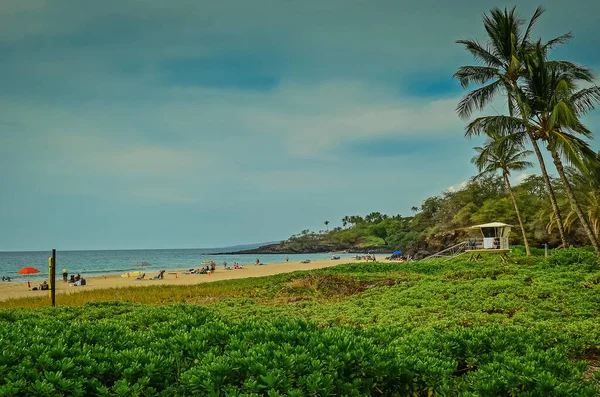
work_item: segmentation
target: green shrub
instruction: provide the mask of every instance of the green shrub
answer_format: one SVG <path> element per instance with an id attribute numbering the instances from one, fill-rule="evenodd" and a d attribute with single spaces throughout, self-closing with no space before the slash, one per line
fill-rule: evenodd
<path id="1" fill-rule="evenodd" d="M 551 267 L 578 267 L 587 271 L 596 270 L 600 270 L 600 260 L 594 253 L 584 249 L 580 249 L 570 248 L 571 249 L 553 250 L 551 256 L 550 256 L 544 260 L 544 265 Z"/>
<path id="2" fill-rule="evenodd" d="M 139 305 L 116 305 L 111 303 L 91 305 L 65 310 L 43 310 L 35 313 L 12 311 L 13 321 L 0 320 L 0 395 L 156 395 L 173 396 L 196 395 L 355 395 L 359 396 L 382 395 L 406 396 L 425 395 L 512 395 L 522 393 L 532 396 L 593 396 L 597 392 L 592 384 L 581 381 L 583 365 L 573 365 L 563 349 L 557 346 L 547 330 L 516 327 L 509 329 L 499 326 L 411 331 L 402 327 L 380 327 L 365 329 L 343 326 L 322 328 L 311 322 L 281 318 L 266 320 L 251 318 L 241 321 L 226 321 L 210 310 L 195 306 L 150 307 Z M 96 318 L 107 310 L 115 310 L 116 315 L 101 319 Z M 82 315 L 96 320 L 82 320 Z"/>

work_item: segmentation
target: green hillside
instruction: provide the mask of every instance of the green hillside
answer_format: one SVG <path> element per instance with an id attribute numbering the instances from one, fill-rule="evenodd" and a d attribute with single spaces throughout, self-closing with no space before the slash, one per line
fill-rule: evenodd
<path id="1" fill-rule="evenodd" d="M 341 226 L 318 232 L 306 230 L 278 244 L 270 245 L 258 250 L 264 252 L 324 252 L 346 250 L 357 252 L 391 252 L 400 248 L 407 254 L 422 257 L 464 240 L 469 232 L 468 227 L 476 224 L 498 221 L 514 225 L 511 236 L 512 244 L 523 244 L 514 207 L 501 177 L 489 175 L 472 179 L 459 190 L 444 192 L 438 196 L 428 198 L 418 207 L 414 207 L 411 216 L 381 214 L 377 211 L 363 216 L 358 215 L 343 217 Z M 560 246 L 561 242 L 550 202 L 547 198 L 543 179 L 535 174 L 527 177 L 518 185 L 512 188 L 519 205 L 528 240 L 531 246 L 541 248 L 547 243 L 552 247 Z M 569 243 L 575 246 L 589 245 L 588 240 L 577 218 L 573 213 L 563 188 L 557 180 L 552 180 L 561 212 L 567 215 L 566 232 Z M 580 192 L 583 202 L 589 201 L 592 207 L 599 193 L 582 186 Z M 595 206 L 588 214 L 596 228 L 600 228 L 600 214 Z"/>

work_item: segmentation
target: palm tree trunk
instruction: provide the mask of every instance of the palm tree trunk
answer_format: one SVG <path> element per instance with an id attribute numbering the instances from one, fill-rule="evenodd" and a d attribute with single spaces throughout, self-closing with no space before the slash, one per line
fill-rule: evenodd
<path id="1" fill-rule="evenodd" d="M 562 245 L 565 248 L 569 247 L 565 236 L 564 224 L 556 199 L 545 165 L 544 159 L 542 154 L 533 135 L 530 131 L 527 131 L 528 135 L 530 139 L 538 160 L 542 174 L 555 216 L 558 229 L 562 244 Z"/>
<path id="2" fill-rule="evenodd" d="M 562 162 L 557 152 L 551 150 L 551 152 L 556 168 L 565 187 L 566 192 L 570 202 L 573 209 L 577 214 L 584 229 L 598 256 L 600 256 L 600 245 L 596 237 L 592 231 L 587 220 L 576 199 L 574 193 L 570 184 L 566 176 Z"/>
<path id="3" fill-rule="evenodd" d="M 503 171 L 504 178 L 506 185 L 511 197 L 517 216 L 519 224 L 521 229 L 527 256 L 531 256 L 531 253 L 526 234 L 522 219 L 520 213 L 517 202 L 510 184 L 507 173 Z"/>
<path id="4" fill-rule="evenodd" d="M 521 114 L 522 120 L 526 128 L 527 134 L 531 142 L 537 157 L 543 178 L 546 186 L 546 190 L 550 199 L 562 244 L 564 248 L 568 247 L 564 228 L 564 224 L 548 174 L 545 166 L 545 162 L 534 135 L 530 129 L 530 124 L 525 114 L 523 105 L 520 96 L 516 94 L 520 91 L 516 80 L 512 80 L 512 87 L 516 96 L 515 100 L 516 100 Z M 512 117 L 513 112 L 509 105 L 509 110 Z"/>

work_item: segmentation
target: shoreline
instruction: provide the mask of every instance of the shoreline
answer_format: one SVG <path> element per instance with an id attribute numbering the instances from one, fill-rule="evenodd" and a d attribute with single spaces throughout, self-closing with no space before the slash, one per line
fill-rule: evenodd
<path id="1" fill-rule="evenodd" d="M 83 275 L 87 282 L 86 286 L 72 286 L 58 278 L 56 284 L 56 294 L 71 294 L 89 290 L 119 288 L 155 286 L 160 285 L 193 285 L 224 280 L 267 276 L 298 271 L 325 268 L 348 263 L 366 263 L 365 261 L 352 258 L 343 258 L 339 260 L 324 259 L 311 261 L 310 263 L 292 262 L 275 263 L 264 265 L 246 265 L 242 270 L 226 270 L 217 266 L 215 272 L 210 275 L 204 274 L 186 274 L 190 269 L 166 270 L 163 281 L 150 279 L 158 274 L 158 270 L 147 271 L 145 279 L 137 281 L 135 277 L 123 278 L 121 274 L 92 277 L 87 278 Z M 27 281 L 20 281 L 0 284 L 0 301 L 22 298 L 37 297 L 49 297 L 48 291 L 36 290 L 30 290 L 27 286 Z M 31 283 L 31 287 L 37 287 L 41 282 L 39 278 L 35 278 Z M 378 262 L 384 261 L 383 256 Z"/>

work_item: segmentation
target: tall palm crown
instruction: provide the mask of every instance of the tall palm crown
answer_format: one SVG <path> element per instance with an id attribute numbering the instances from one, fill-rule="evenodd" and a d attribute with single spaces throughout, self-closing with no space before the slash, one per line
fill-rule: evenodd
<path id="1" fill-rule="evenodd" d="M 477 84 L 483 86 L 468 93 L 458 104 L 457 111 L 461 118 L 468 118 L 475 109 L 482 110 L 502 88 L 506 91 L 510 115 L 518 110 L 517 101 L 513 94 L 513 88 L 522 76 L 526 76 L 527 72 L 523 60 L 531 45 L 530 38 L 531 31 L 537 20 L 545 11 L 543 7 L 537 8 L 524 30 L 524 20 L 520 19 L 516 13 L 516 6 L 509 10 L 492 9 L 490 14 L 483 17 L 484 27 L 488 37 L 488 42 L 483 44 L 476 40 L 460 40 L 456 42 L 462 44 L 482 65 L 460 67 L 454 75 L 465 89 L 472 84 Z M 548 49 L 571 38 L 571 34 L 567 33 L 544 44 L 544 48 Z"/>
<path id="2" fill-rule="evenodd" d="M 583 139 L 574 134 L 578 134 L 590 140 L 593 136 L 591 131 L 581 123 L 580 117 L 595 107 L 596 103 L 600 103 L 600 87 L 594 86 L 584 89 L 578 90 L 579 83 L 591 83 L 594 77 L 590 70 L 572 63 L 557 61 L 547 61 L 546 56 L 546 51 L 539 42 L 532 51 L 526 57 L 526 61 L 528 73 L 521 94 L 524 99 L 533 132 L 536 138 L 548 142 L 550 151 L 557 152 L 570 163 L 582 165 L 585 158 L 595 158 L 596 154 Z"/>
<path id="3" fill-rule="evenodd" d="M 528 137 L 523 133 L 528 129 L 535 139 L 547 142 L 549 151 L 557 153 L 568 162 L 580 167 L 584 165 L 586 159 L 593 159 L 597 156 L 584 139 L 592 139 L 592 133 L 580 120 L 581 116 L 594 108 L 596 103 L 600 103 L 600 87 L 596 86 L 578 90 L 578 84 L 593 82 L 593 75 L 588 69 L 569 62 L 559 61 L 547 61 L 546 56 L 547 50 L 539 41 L 525 57 L 526 72 L 523 81 L 513 93 L 513 97 L 518 99 L 520 104 L 520 117 L 508 116 L 486 116 L 475 119 L 466 127 L 466 136 L 478 135 L 492 129 L 503 135 L 510 135 L 522 144 Z"/>
<path id="4" fill-rule="evenodd" d="M 478 154 L 472 158 L 471 162 L 476 165 L 480 173 L 493 173 L 500 169 L 509 177 L 512 171 L 521 171 L 534 165 L 525 159 L 534 152 L 524 149 L 509 136 L 503 136 L 494 132 L 488 132 L 488 139 L 483 147 L 475 147 Z"/>

